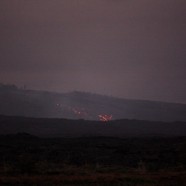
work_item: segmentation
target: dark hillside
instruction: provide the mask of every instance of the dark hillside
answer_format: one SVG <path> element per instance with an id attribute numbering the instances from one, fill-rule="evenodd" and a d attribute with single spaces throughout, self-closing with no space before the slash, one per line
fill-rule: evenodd
<path id="1" fill-rule="evenodd" d="M 0 114 L 5 115 L 25 116 L 30 117 L 57 118 L 81 119 L 92 120 L 98 120 L 106 118 L 106 120 L 113 120 L 126 118 L 129 119 L 147 120 L 156 121 L 186 121 L 186 104 L 171 103 L 159 102 L 154 101 L 134 100 L 122 99 L 100 95 L 88 93 L 79 92 L 63 93 L 57 93 L 51 92 L 20 89 L 13 85 L 0 85 Z"/>

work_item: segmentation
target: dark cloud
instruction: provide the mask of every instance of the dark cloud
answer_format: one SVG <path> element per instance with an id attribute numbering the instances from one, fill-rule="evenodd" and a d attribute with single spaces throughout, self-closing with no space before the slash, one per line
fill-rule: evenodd
<path id="1" fill-rule="evenodd" d="M 15 83 L 19 85 L 26 84 L 32 88 L 60 91 L 82 90 L 123 97 L 141 99 L 146 99 L 161 100 L 186 103 L 186 77 L 185 73 L 186 65 L 186 24 L 185 20 L 186 14 L 186 0 L 122 0 L 53 0 L 35 0 L 31 1 L 19 0 L 1 0 L 0 3 L 0 68 L 0 78 L 2 82 Z"/>

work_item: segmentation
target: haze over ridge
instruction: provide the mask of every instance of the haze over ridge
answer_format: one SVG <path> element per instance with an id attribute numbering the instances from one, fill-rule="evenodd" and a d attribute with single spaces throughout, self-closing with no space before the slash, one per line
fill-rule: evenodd
<path id="1" fill-rule="evenodd" d="M 58 0 L 52 1 L 48 0 L 32 1 L 16 0 L 12 1 L 2 0 L 0 2 L 0 52 L 0 81 L 6 83 L 14 83 L 22 86 L 25 84 L 32 89 L 41 89 L 65 92 L 76 90 L 99 93 L 118 97 L 186 103 L 186 75 L 185 71 L 186 67 L 186 58 L 185 54 L 186 48 L 186 25 L 185 21 L 186 13 L 186 1 L 182 0 L 132 0 L 119 1 L 105 0 Z"/>

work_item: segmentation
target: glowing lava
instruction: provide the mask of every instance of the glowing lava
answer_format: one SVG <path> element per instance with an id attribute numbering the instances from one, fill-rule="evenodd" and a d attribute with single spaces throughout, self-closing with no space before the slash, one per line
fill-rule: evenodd
<path id="1" fill-rule="evenodd" d="M 108 121 L 112 120 L 112 118 L 113 116 L 109 114 L 100 114 L 98 115 L 90 112 L 90 109 L 89 112 L 84 108 L 80 107 L 74 107 L 65 105 L 58 103 L 56 103 L 56 105 L 59 109 L 66 110 L 71 113 L 74 114 L 72 115 L 76 117 L 74 118 L 85 119 L 96 119 L 94 118 L 99 117 L 99 120 L 104 122 L 108 122 Z"/>
<path id="2" fill-rule="evenodd" d="M 112 120 L 112 115 L 109 115 L 105 114 L 103 115 L 98 115 L 101 122 L 102 121 L 107 122 L 111 120 Z"/>

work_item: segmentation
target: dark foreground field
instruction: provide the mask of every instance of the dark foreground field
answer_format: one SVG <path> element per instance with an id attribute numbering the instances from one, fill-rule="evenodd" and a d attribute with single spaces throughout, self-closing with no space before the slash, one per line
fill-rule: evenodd
<path id="1" fill-rule="evenodd" d="M 13 186 L 28 185 L 41 186 L 46 185 L 69 186 L 76 185 L 83 186 L 92 185 L 119 186 L 123 185 L 128 186 L 179 186 L 186 185 L 186 137 L 132 138 L 97 137 L 77 138 L 40 138 L 27 134 L 21 133 L 23 134 L 0 136 L 0 185 L 9 185 Z"/>

